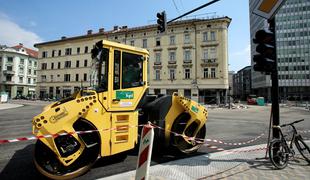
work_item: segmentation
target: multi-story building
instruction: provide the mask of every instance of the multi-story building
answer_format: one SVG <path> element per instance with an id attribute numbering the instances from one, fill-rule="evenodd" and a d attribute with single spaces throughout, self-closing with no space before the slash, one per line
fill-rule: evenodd
<path id="1" fill-rule="evenodd" d="M 38 54 L 37 51 L 25 47 L 21 44 L 13 47 L 0 46 L 0 84 L 1 92 L 6 92 L 10 98 L 14 98 L 17 96 L 25 96 L 33 97 L 35 94 L 36 80 L 37 58 Z"/>
<path id="2" fill-rule="evenodd" d="M 139 47 L 145 48 L 150 52 L 149 65 L 149 82 L 150 86 L 149 93 L 158 94 L 171 94 L 175 91 L 202 103 L 224 101 L 228 88 L 228 50 L 227 39 L 228 29 L 231 19 L 227 17 L 204 19 L 197 19 L 178 21 L 169 25 L 165 34 L 158 33 L 156 25 L 151 25 L 132 28 L 115 26 L 113 30 L 105 32 L 103 28 L 96 33 L 89 30 L 86 35 L 68 38 L 64 37 L 59 40 L 41 43 L 35 45 L 39 50 L 38 93 L 39 97 L 48 96 L 57 96 L 61 97 L 71 93 L 82 84 L 87 87 L 89 81 L 89 74 L 91 63 L 90 51 L 93 45 L 98 41 L 104 39 L 110 40 Z"/>
<path id="3" fill-rule="evenodd" d="M 277 59 L 279 74 L 279 86 L 280 98 L 286 100 L 310 100 L 310 30 L 310 1 L 306 0 L 287 0 L 280 10 L 278 12 L 275 19 L 276 23 L 276 33 L 277 55 Z M 256 72 L 253 72 L 252 78 L 253 82 L 252 86 L 254 91 L 257 95 L 267 97 L 270 101 L 271 97 L 271 80 L 270 76 L 266 76 Z M 250 17 L 251 39 L 253 39 L 257 30 L 267 28 L 267 21 L 256 15 L 252 14 L 252 12 L 259 0 L 249 0 L 250 8 Z M 255 53 L 255 46 L 252 42 L 251 47 L 251 52 L 252 58 Z"/>
<path id="4" fill-rule="evenodd" d="M 235 98 L 241 100 L 246 100 L 247 98 L 251 93 L 251 72 L 252 68 L 251 66 L 247 66 L 245 67 L 237 72 L 237 73 L 233 75 L 233 79 L 234 93 L 233 93 Z"/>

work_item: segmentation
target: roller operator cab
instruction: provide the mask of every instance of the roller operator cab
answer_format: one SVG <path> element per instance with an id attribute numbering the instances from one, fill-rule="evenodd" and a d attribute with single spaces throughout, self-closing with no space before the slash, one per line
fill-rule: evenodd
<path id="1" fill-rule="evenodd" d="M 159 142 L 153 147 L 160 151 L 165 151 L 169 148 L 187 154 L 196 152 L 202 144 L 189 137 L 194 137 L 199 140 L 205 138 L 206 130 L 207 111 L 204 107 L 193 101 L 175 93 L 171 95 L 148 95 L 147 71 L 149 55 L 147 50 L 104 40 L 97 42 L 92 50 L 92 63 L 90 85 L 87 89 L 75 93 L 70 97 L 46 106 L 42 113 L 33 118 L 33 135 L 46 137 L 38 139 L 35 146 L 34 159 L 35 164 L 40 173 L 52 179 L 70 179 L 85 173 L 94 163 L 98 158 L 116 155 L 134 148 L 138 142 L 138 125 L 143 125 L 149 121 L 155 125 L 155 142 Z"/>

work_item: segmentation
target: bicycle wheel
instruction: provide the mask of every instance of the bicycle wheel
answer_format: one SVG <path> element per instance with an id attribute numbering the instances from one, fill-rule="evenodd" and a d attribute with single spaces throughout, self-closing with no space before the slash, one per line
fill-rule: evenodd
<path id="1" fill-rule="evenodd" d="M 289 158 L 289 150 L 287 146 L 284 142 L 279 139 L 275 139 L 271 141 L 269 148 L 269 157 L 271 162 L 276 168 L 281 169 L 285 168 L 287 166 Z"/>
<path id="2" fill-rule="evenodd" d="M 295 144 L 297 148 L 300 153 L 305 159 L 306 161 L 310 163 L 310 149 L 307 145 L 303 140 L 301 136 L 297 136 L 295 140 Z"/>

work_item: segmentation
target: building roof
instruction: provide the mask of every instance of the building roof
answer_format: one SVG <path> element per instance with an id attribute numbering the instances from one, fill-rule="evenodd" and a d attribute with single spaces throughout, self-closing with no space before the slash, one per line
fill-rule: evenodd
<path id="1" fill-rule="evenodd" d="M 27 48 L 22 45 L 24 44 L 19 43 L 21 44 L 11 47 L 17 50 L 20 50 L 21 48 L 25 49 L 27 54 L 31 57 L 36 58 L 38 58 L 38 51 Z"/>
<path id="2" fill-rule="evenodd" d="M 105 31 L 101 31 L 93 34 L 91 30 L 88 31 L 89 33 L 85 35 L 78 36 L 72 37 L 68 37 L 68 38 L 64 36 L 59 40 L 57 40 L 46 42 L 38 43 L 34 45 L 34 47 L 38 47 L 42 45 L 45 45 L 57 43 L 65 41 L 75 40 L 80 39 L 93 37 L 102 36 L 109 36 L 107 35 L 122 33 L 127 32 L 127 33 L 135 31 L 150 29 L 153 29 L 157 27 L 157 25 L 156 24 L 151 24 L 153 25 L 139 26 L 140 27 L 127 28 L 127 26 L 123 26 L 126 28 L 122 28 L 115 30 Z M 189 23 L 193 23 L 207 21 L 226 20 L 228 23 L 228 27 L 231 21 L 231 18 L 224 16 L 225 17 L 221 17 L 206 19 L 198 19 L 182 20 L 174 22 L 173 22 L 167 26 L 184 24 Z"/>

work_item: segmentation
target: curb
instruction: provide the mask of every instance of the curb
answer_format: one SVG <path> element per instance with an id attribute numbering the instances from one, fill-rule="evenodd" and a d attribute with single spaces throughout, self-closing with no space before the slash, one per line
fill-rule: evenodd
<path id="1" fill-rule="evenodd" d="M 3 110 L 17 108 L 25 106 L 21 104 L 16 104 L 4 103 L 2 104 L 1 102 L 0 107 L 0 111 Z"/>

